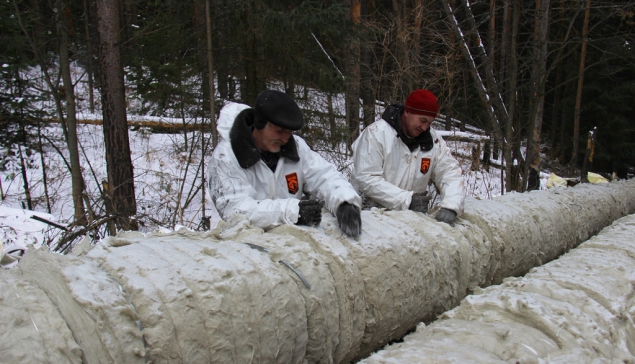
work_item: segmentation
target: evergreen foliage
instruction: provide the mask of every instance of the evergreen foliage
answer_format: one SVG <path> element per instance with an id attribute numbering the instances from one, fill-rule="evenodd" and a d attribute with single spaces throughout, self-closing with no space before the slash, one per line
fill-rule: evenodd
<path id="1" fill-rule="evenodd" d="M 47 94 L 39 91 L 40 87 L 35 81 L 26 76 L 27 72 L 33 70 L 35 65 L 37 64 L 15 16 L 12 2 L 1 2 L 0 7 L 0 47 L 0 146 L 2 150 L 3 160 L 0 169 L 4 170 L 14 152 L 15 146 L 20 145 L 26 148 L 26 153 L 30 155 L 30 150 L 37 148 L 35 138 L 36 132 L 35 127 L 46 114 L 40 104 L 48 99 Z M 28 11 L 23 15 L 28 18 L 34 16 L 34 11 Z"/>
<path id="2" fill-rule="evenodd" d="M 227 100 L 252 104 L 256 95 L 267 87 L 286 91 L 303 106 L 308 127 L 301 131 L 313 147 L 345 162 L 351 152 L 342 147 L 358 130 L 374 121 L 388 103 L 403 102 L 413 88 L 429 88 L 439 96 L 441 113 L 496 134 L 492 115 L 504 120 L 485 106 L 478 81 L 471 72 L 471 61 L 483 80 L 488 66 L 493 70 L 494 85 L 485 81 L 489 99 L 498 92 L 509 114 L 509 125 L 503 120 L 500 125 L 501 140 L 492 141 L 496 147 L 510 146 L 511 165 L 508 172 L 518 174 L 525 160 L 524 143 L 536 122 L 533 105 L 543 95 L 545 110 L 542 119 L 542 140 L 549 158 L 580 168 L 585 151 L 587 132 L 598 127 L 593 171 L 626 175 L 627 168 L 635 165 L 635 1 L 593 0 L 590 22 L 580 117 L 579 153 L 574 155 L 573 125 L 581 50 L 585 1 L 551 1 L 545 94 L 535 95 L 542 85 L 536 85 L 534 51 L 540 46 L 535 39 L 536 1 L 497 0 L 476 2 L 457 0 L 360 1 L 361 11 L 359 21 L 355 20 L 357 2 L 306 0 L 210 0 L 213 64 L 216 95 L 209 96 L 205 0 L 111 0 L 121 8 L 121 44 L 130 114 L 178 117 L 186 123 L 210 120 L 210 96 L 215 102 L 216 114 Z M 65 113 L 58 59 L 60 39 L 55 17 L 56 1 L 11 0 L 0 3 L 0 142 L 6 151 L 17 143 L 28 146 L 36 130 L 33 123 Z M 97 71 L 97 16 L 93 1 L 66 1 L 69 10 L 62 16 L 69 30 L 70 61 L 88 71 L 74 82 L 86 85 L 90 76 L 99 88 Z M 519 5 L 515 48 L 507 43 L 514 3 Z M 450 4 L 463 34 L 457 37 L 444 6 Z M 41 67 L 50 73 L 51 85 L 25 74 L 41 74 Z M 210 152 L 203 142 L 190 144 L 186 133 L 184 144 Z M 459 40 L 464 41 L 473 58 L 465 57 Z M 54 95 L 62 102 L 57 113 Z M 320 95 L 319 105 L 313 95 Z"/>

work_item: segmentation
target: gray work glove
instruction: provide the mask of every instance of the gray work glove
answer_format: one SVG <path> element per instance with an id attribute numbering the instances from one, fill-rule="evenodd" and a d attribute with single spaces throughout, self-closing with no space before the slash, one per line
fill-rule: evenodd
<path id="1" fill-rule="evenodd" d="M 428 195 L 428 191 L 423 192 L 417 192 L 413 194 L 410 206 L 409 205 L 409 210 L 426 213 L 428 210 L 429 201 L 433 198 Z"/>
<path id="2" fill-rule="evenodd" d="M 317 199 L 311 199 L 307 200 L 301 200 L 299 203 L 299 215 L 297 225 L 316 226 L 320 225 L 322 214 L 322 209 L 324 205 L 324 201 Z"/>
<path id="3" fill-rule="evenodd" d="M 437 221 L 444 222 L 451 225 L 451 226 L 455 226 L 454 225 L 453 223 L 456 217 L 457 213 L 454 211 L 449 209 L 443 208 L 442 208 L 436 213 L 435 218 Z"/>
<path id="4" fill-rule="evenodd" d="M 343 202 L 337 209 L 336 216 L 340 227 L 343 232 L 348 235 L 352 237 L 357 237 L 361 232 L 361 226 L 362 226 L 360 209 L 357 207 L 346 202 Z"/>

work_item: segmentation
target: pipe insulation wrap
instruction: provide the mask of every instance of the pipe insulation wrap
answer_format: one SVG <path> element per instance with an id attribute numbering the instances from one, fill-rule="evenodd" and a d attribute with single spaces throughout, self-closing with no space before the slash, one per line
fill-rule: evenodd
<path id="1" fill-rule="evenodd" d="M 0 271 L 0 357 L 11 362 L 65 361 L 70 362 L 275 362 L 284 363 L 347 362 L 361 358 L 402 336 L 423 320 L 431 320 L 457 305 L 467 295 L 481 287 L 501 283 L 505 277 L 521 275 L 578 245 L 618 218 L 635 212 L 635 182 L 626 181 L 597 185 L 587 185 L 521 194 L 514 192 L 493 200 L 467 199 L 465 212 L 453 228 L 419 212 L 376 209 L 362 212 L 363 234 L 355 240 L 342 234 L 334 217 L 325 212 L 320 228 L 286 225 L 267 231 L 250 226 L 244 217 L 237 215 L 207 233 L 185 232 L 143 234 L 130 232 L 111 237 L 92 247 L 80 243 L 73 255 L 62 256 L 41 250 L 29 251 L 15 269 Z M 309 283 L 308 290 L 300 276 Z"/>
<path id="2" fill-rule="evenodd" d="M 573 250 L 554 261 L 532 270 L 523 278 L 509 278 L 501 285 L 489 287 L 464 299 L 460 306 L 442 315 L 440 320 L 428 326 L 420 323 L 415 332 L 405 337 L 402 343 L 394 344 L 361 361 L 368 364 L 427 363 L 453 362 L 460 363 L 589 363 L 594 362 L 635 363 L 635 239 L 635 215 L 630 215 L 619 220 Z"/>

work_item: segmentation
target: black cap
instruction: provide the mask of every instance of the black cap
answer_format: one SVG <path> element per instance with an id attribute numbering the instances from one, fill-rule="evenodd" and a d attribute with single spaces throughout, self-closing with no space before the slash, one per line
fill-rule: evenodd
<path id="1" fill-rule="evenodd" d="M 255 124 L 256 128 L 262 129 L 268 121 L 280 127 L 291 130 L 299 130 L 304 125 L 303 116 L 300 109 L 293 99 L 283 92 L 272 90 L 265 90 L 258 95 L 256 99 L 255 106 L 256 113 Z"/>

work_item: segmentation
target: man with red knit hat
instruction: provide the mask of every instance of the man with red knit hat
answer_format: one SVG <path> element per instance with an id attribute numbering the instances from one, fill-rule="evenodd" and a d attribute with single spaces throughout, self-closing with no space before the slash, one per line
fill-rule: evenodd
<path id="1" fill-rule="evenodd" d="M 354 169 L 351 175 L 351 183 L 365 199 L 365 203 L 395 210 L 411 210 L 426 213 L 430 197 L 427 192 L 428 185 L 434 183 L 441 194 L 440 208 L 435 215 L 435 219 L 452 225 L 456 217 L 462 214 L 464 206 L 465 187 L 459 164 L 451 154 L 445 142 L 430 125 L 438 114 L 438 99 L 430 90 L 416 89 L 408 96 L 405 105 L 395 104 L 388 106 L 379 120 L 367 127 L 353 145 L 354 157 Z"/>

